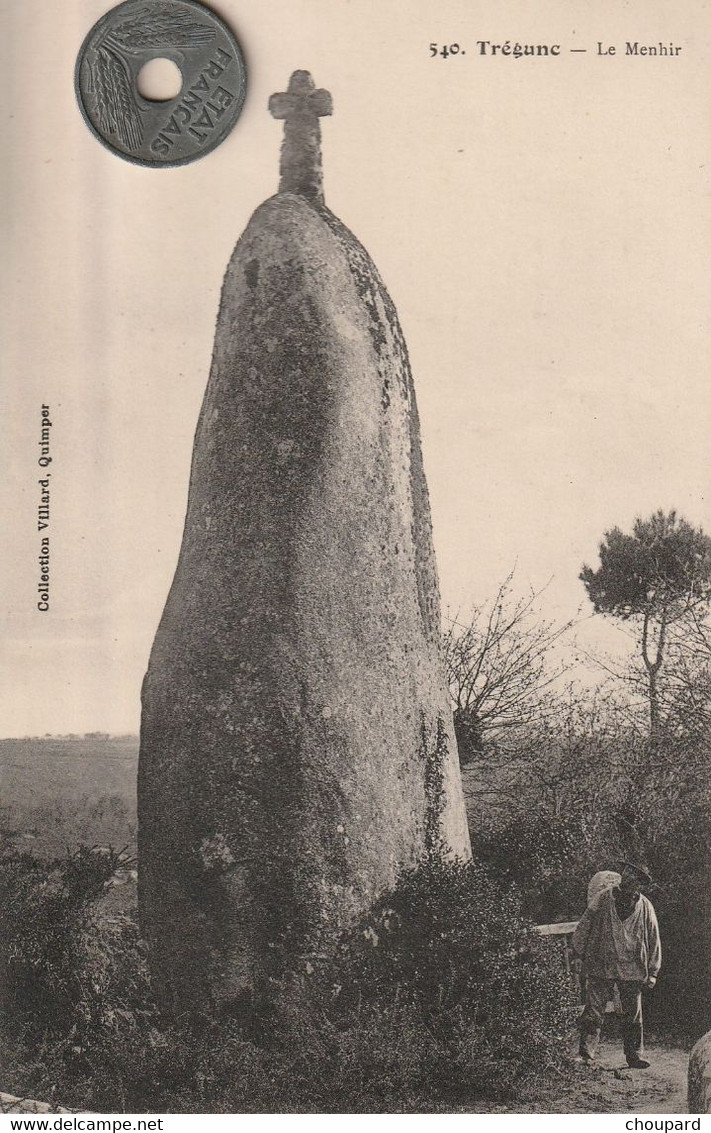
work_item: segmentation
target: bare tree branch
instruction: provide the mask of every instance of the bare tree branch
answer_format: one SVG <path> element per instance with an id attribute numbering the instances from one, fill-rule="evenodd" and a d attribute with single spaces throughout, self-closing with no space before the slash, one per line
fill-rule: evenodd
<path id="1" fill-rule="evenodd" d="M 468 618 L 446 618 L 447 628 L 444 637 L 444 653 L 462 764 L 467 765 L 487 751 L 496 750 L 499 754 L 515 745 L 512 740 L 520 729 L 552 714 L 555 709 L 554 688 L 563 667 L 552 658 L 554 644 L 572 627 L 572 620 L 560 626 L 539 617 L 538 600 L 543 591 L 532 591 L 522 596 L 514 595 L 512 570 L 489 602 L 473 608 Z"/>

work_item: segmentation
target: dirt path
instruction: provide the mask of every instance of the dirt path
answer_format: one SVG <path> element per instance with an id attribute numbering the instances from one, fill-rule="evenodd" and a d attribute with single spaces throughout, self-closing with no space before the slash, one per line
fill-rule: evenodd
<path id="1" fill-rule="evenodd" d="M 528 1102 L 519 1112 L 609 1113 L 644 1113 L 655 1114 L 687 1112 L 686 1087 L 688 1052 L 680 1048 L 647 1043 L 646 1056 L 651 1064 L 647 1070 L 629 1070 L 622 1054 L 620 1043 L 606 1041 L 600 1045 L 597 1065 L 593 1068 L 576 1061 L 569 1080 L 562 1084 L 560 1090 L 554 1092 L 549 1088 Z"/>

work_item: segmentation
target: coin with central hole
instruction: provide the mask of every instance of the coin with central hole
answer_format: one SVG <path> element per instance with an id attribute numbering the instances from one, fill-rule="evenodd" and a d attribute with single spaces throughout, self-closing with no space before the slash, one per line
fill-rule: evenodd
<path id="1" fill-rule="evenodd" d="M 132 162 L 150 167 L 180 165 L 196 160 L 219 145 L 235 125 L 242 108 L 246 91 L 246 72 L 240 45 L 224 22 L 197 0 L 127 0 L 103 16 L 87 35 L 78 56 L 75 74 L 75 87 L 80 109 L 90 129 L 111 151 Z M 152 61 L 164 61 L 161 68 Z"/>

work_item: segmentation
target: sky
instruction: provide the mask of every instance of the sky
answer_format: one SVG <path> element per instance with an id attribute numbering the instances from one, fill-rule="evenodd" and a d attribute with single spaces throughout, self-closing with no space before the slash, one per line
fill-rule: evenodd
<path id="1" fill-rule="evenodd" d="M 515 564 L 515 587 L 542 589 L 541 612 L 554 619 L 582 618 L 577 631 L 582 648 L 616 648 L 621 635 L 591 616 L 578 575 L 583 562 L 595 562 L 602 532 L 662 506 L 711 531 L 709 490 L 711 236 L 709 183 L 711 127 L 711 9 L 701 2 L 545 0 L 485 0 L 475 8 L 465 0 L 275 0 L 252 6 L 233 0 L 213 4 L 241 39 L 249 74 L 246 107 L 230 138 L 203 160 L 175 170 L 137 168 L 107 152 L 87 130 L 74 101 L 72 68 L 83 37 L 106 8 L 101 0 L 0 0 L 0 79 L 6 116 L 3 145 L 0 292 L 3 537 L 0 552 L 3 603 L 0 734 L 138 730 L 141 682 L 179 551 L 194 430 L 207 379 L 221 280 L 233 247 L 254 209 L 277 188 L 281 126 L 266 111 L 269 94 L 285 89 L 292 69 L 308 69 L 333 95 L 334 115 L 323 123 L 326 202 L 369 249 L 398 308 L 414 369 L 444 608 L 460 611 L 491 596 Z M 51 610 L 37 611 L 40 416 L 43 403 L 51 409 Z M 558 57 L 521 58 L 481 52 L 480 42 L 561 45 Z M 626 42 L 681 46 L 673 56 L 627 55 Z M 431 55 L 430 44 L 460 44 L 458 55 Z"/>

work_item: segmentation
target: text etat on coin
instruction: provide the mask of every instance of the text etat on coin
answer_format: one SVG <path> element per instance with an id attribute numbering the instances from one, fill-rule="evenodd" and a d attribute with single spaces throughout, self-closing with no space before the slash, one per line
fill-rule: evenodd
<path id="1" fill-rule="evenodd" d="M 241 112 L 246 90 L 246 71 L 240 47 L 230 29 L 209 9 L 194 0 L 127 0 L 104 15 L 87 35 L 77 59 L 75 83 L 79 105 L 90 128 L 103 143 L 123 158 L 146 166 L 172 166 L 193 161 L 216 147 L 229 133 Z M 155 58 L 167 58 L 177 65 L 182 75 L 182 88 L 176 98 L 157 102 L 143 97 L 138 91 L 138 74 L 146 63 Z"/>

